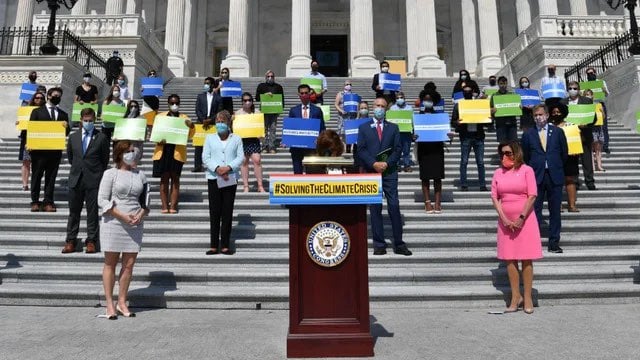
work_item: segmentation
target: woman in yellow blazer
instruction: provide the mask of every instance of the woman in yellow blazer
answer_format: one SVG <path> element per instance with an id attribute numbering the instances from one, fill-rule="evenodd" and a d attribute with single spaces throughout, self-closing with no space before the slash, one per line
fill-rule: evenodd
<path id="1" fill-rule="evenodd" d="M 169 213 L 174 214 L 178 212 L 178 204 L 180 181 L 180 177 L 183 165 L 187 158 L 186 145 L 180 145 L 168 144 L 164 142 L 157 143 L 153 155 L 153 177 L 160 177 L 160 195 L 162 208 L 161 213 L 165 214 Z M 179 112 L 180 99 L 178 95 L 173 94 L 168 97 L 169 112 L 163 113 L 159 113 L 158 116 L 167 116 L 185 118 L 185 124 L 190 128 L 188 137 L 192 138 L 195 132 L 195 126 L 186 115 Z M 171 192 L 169 192 L 169 184 L 171 181 Z"/>

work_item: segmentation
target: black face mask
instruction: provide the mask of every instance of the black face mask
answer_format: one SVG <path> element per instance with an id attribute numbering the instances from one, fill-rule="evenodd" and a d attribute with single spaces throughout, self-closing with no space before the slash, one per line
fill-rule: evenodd
<path id="1" fill-rule="evenodd" d="M 550 115 L 549 120 L 551 122 L 555 125 L 556 125 L 562 122 L 564 119 L 562 115 Z"/>
<path id="2" fill-rule="evenodd" d="M 555 69 L 548 69 L 548 73 L 550 77 L 553 77 L 555 74 Z"/>
<path id="3" fill-rule="evenodd" d="M 469 100 L 473 98 L 473 96 L 472 92 L 468 92 L 464 91 L 463 94 L 464 99 Z"/>
<path id="4" fill-rule="evenodd" d="M 490 79 L 489 82 L 490 86 L 495 86 L 496 84 L 496 80 L 494 79 Z"/>
<path id="5" fill-rule="evenodd" d="M 36 76 L 29 76 L 29 79 L 31 82 L 35 82 L 37 78 Z"/>
<path id="6" fill-rule="evenodd" d="M 61 97 L 57 96 L 54 96 L 50 97 L 50 102 L 54 105 L 59 105 L 61 101 Z"/>
<path id="7" fill-rule="evenodd" d="M 594 74 L 589 73 L 591 74 L 587 74 L 587 78 L 589 81 L 593 81 L 596 80 L 596 75 Z"/>

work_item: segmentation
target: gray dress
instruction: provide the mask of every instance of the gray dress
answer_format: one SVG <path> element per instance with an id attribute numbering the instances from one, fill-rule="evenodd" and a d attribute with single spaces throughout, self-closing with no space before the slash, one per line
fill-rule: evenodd
<path id="1" fill-rule="evenodd" d="M 129 171 L 112 168 L 105 171 L 100 184 L 98 199 L 102 220 L 100 226 L 100 240 L 102 250 L 112 252 L 127 252 L 136 253 L 140 251 L 143 234 L 143 223 L 133 226 L 124 223 L 105 212 L 115 207 L 120 211 L 127 214 L 134 213 L 144 207 L 147 208 L 149 203 L 147 178 L 142 172 L 136 169 Z"/>

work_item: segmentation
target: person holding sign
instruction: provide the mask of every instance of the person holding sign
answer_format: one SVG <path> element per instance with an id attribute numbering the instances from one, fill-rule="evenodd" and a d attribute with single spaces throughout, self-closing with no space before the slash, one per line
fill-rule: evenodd
<path id="1" fill-rule="evenodd" d="M 183 165 L 187 159 L 186 145 L 172 144 L 163 140 L 156 144 L 153 156 L 153 177 L 160 178 L 160 185 L 161 213 L 165 214 L 169 213 L 174 214 L 178 212 L 178 204 L 180 184 L 180 178 Z M 158 115 L 161 116 L 178 117 L 184 119 L 184 123 L 189 129 L 188 138 L 192 138 L 195 132 L 195 126 L 190 120 L 187 115 L 179 112 L 180 98 L 177 94 L 171 94 L 168 99 L 169 111 Z M 171 183 L 171 191 L 169 191 L 169 183 Z"/>
<path id="2" fill-rule="evenodd" d="M 492 75 L 488 77 L 489 85 L 486 85 L 482 88 L 480 98 L 488 98 L 492 96 L 494 94 L 498 92 L 499 88 L 499 80 L 497 80 L 495 75 Z"/>
<path id="3" fill-rule="evenodd" d="M 568 211 L 571 212 L 580 212 L 576 206 L 577 198 L 576 180 L 579 174 L 579 162 L 580 156 L 577 154 L 572 156 L 570 152 L 564 165 L 564 172 L 565 186 L 567 195 Z M 566 122 L 565 120 L 568 114 L 568 109 L 564 104 L 558 103 L 552 105 L 549 109 L 550 116 L 549 119 L 553 125 L 564 130 L 565 132 L 565 137 L 569 138 L 566 127 L 572 125 L 572 124 Z M 568 149 L 570 143 L 568 138 Z"/>
<path id="4" fill-rule="evenodd" d="M 21 95 L 20 97 L 22 100 L 21 106 L 29 106 L 30 99 L 32 99 L 35 94 L 34 92 L 31 96 L 29 91 L 25 90 L 25 85 L 21 90 Z M 28 86 L 35 87 L 37 92 L 39 87 L 37 83 L 37 72 L 35 71 L 30 71 L 28 76 L 28 80 L 23 84 L 30 84 L 26 86 Z"/>
<path id="5" fill-rule="evenodd" d="M 102 112 L 105 113 L 105 106 L 111 106 L 113 105 L 121 107 L 126 107 L 126 103 L 121 98 L 121 94 L 119 85 L 113 85 L 110 90 L 109 94 L 105 99 L 103 103 L 103 108 Z M 103 118 L 102 127 L 102 132 L 109 140 L 112 137 L 115 125 L 115 122 L 105 121 Z"/>
<path id="6" fill-rule="evenodd" d="M 556 73 L 556 67 L 553 63 L 547 66 L 547 70 L 548 76 L 544 77 L 541 82 L 541 87 L 544 99 L 546 105 L 549 106 L 554 103 L 561 101 L 566 95 L 565 84 L 565 79 L 557 76 Z"/>
<path id="7" fill-rule="evenodd" d="M 343 91 L 338 92 L 335 99 L 334 106 L 338 112 L 337 125 L 337 132 L 345 142 L 345 138 L 344 121 L 347 120 L 354 119 L 357 114 L 356 111 L 349 111 L 348 112 L 349 108 L 353 108 L 353 104 L 345 104 L 345 96 L 349 99 L 351 103 L 357 103 L 357 100 L 353 99 L 353 95 L 358 96 L 352 92 L 352 87 L 351 80 L 345 80 Z M 347 145 L 347 152 L 350 152 L 350 146 Z M 357 105 L 355 107 L 357 111 Z"/>
<path id="8" fill-rule="evenodd" d="M 401 153 L 399 126 L 386 120 L 387 100 L 383 97 L 377 97 L 374 102 L 374 117 L 373 121 L 361 124 L 358 130 L 357 153 L 361 166 L 369 173 L 381 173 L 383 190 L 387 201 L 387 207 L 392 226 L 394 253 L 408 256 L 413 255 L 402 238 L 403 233 L 401 216 L 398 195 L 398 175 L 396 167 Z M 372 204 L 370 208 L 370 223 L 373 240 L 374 250 L 373 255 L 385 255 L 387 246 L 384 237 L 384 231 L 381 204 Z"/>
<path id="9" fill-rule="evenodd" d="M 583 151 L 581 155 L 581 160 L 584 178 L 586 185 L 589 190 L 596 190 L 593 168 L 592 150 L 591 149 L 593 141 L 593 127 L 597 119 L 594 113 L 592 121 L 586 124 L 581 124 L 579 125 Z M 568 88 L 569 97 L 562 100 L 562 104 L 569 106 L 569 114 L 572 114 L 570 105 L 582 105 L 593 104 L 593 100 L 589 98 L 580 95 L 580 87 L 578 82 L 574 81 L 569 81 Z"/>
<path id="10" fill-rule="evenodd" d="M 320 119 L 320 131 L 324 131 L 326 127 L 323 118 L 322 110 L 318 107 L 310 103 L 310 95 L 311 89 L 309 85 L 305 84 L 300 84 L 298 87 L 298 95 L 301 103 L 291 108 L 288 115 L 289 118 L 306 119 L 312 118 L 313 119 Z M 305 156 L 313 154 L 315 151 L 302 148 L 291 147 L 290 150 L 294 174 L 303 174 L 303 167 L 302 162 Z M 281 146 L 286 146 L 286 144 L 281 144 Z"/>
<path id="11" fill-rule="evenodd" d="M 321 89 L 315 91 L 316 98 L 314 102 L 316 104 L 323 104 L 323 96 L 328 90 L 326 76 L 319 72 L 319 63 L 316 59 L 312 60 L 310 65 L 311 67 L 311 72 L 304 78 L 309 78 L 318 79 L 322 81 L 322 85 Z M 311 95 L 311 89 L 310 92 Z"/>
<path id="12" fill-rule="evenodd" d="M 396 91 L 387 90 L 383 89 L 380 83 L 380 74 L 388 74 L 390 66 L 387 61 L 382 61 L 380 64 L 380 68 L 381 72 L 377 74 L 374 74 L 371 89 L 375 92 L 376 98 L 381 96 L 386 98 L 388 104 L 394 103 L 396 99 Z"/>
<path id="13" fill-rule="evenodd" d="M 61 253 L 72 253 L 83 249 L 78 237 L 83 202 L 86 204 L 87 220 L 87 238 L 85 239 L 86 253 L 96 253 L 99 249 L 98 190 L 103 174 L 108 167 L 110 151 L 109 139 L 93 126 L 97 116 L 92 108 L 86 108 L 81 111 L 81 126 L 79 130 L 70 134 L 67 143 L 67 158 L 71 166 L 68 182 L 69 194 L 69 212 L 67 225 L 66 243 Z"/>
<path id="14" fill-rule="evenodd" d="M 233 214 L 233 210 L 237 187 L 237 174 L 244 157 L 244 153 L 241 138 L 231 132 L 230 124 L 231 114 L 224 109 L 216 115 L 215 124 L 216 128 L 216 134 L 206 136 L 203 152 L 203 162 L 206 168 L 206 175 L 208 186 L 208 198 L 210 221 L 210 248 L 205 255 L 214 255 L 220 253 L 231 256 L 230 238 Z"/>
<path id="15" fill-rule="evenodd" d="M 542 211 L 544 199 L 547 199 L 549 214 L 549 228 L 548 251 L 552 253 L 563 253 L 559 245 L 561 228 L 561 211 L 562 189 L 564 182 L 564 165 L 567 160 L 568 152 L 567 139 L 563 132 L 553 125 L 548 123 L 549 114 L 546 105 L 537 105 L 533 110 L 536 127 L 529 130 L 522 135 L 521 141 L 524 161 L 534 170 L 537 186 L 537 195 L 534 205 L 538 224 L 543 224 Z"/>
<path id="16" fill-rule="evenodd" d="M 452 98 L 454 93 L 462 92 L 466 84 L 471 88 L 474 99 L 480 95 L 480 90 L 478 85 L 475 80 L 471 79 L 470 75 L 468 71 L 464 69 L 459 71 L 459 78 L 454 85 L 452 93 Z"/>
<path id="17" fill-rule="evenodd" d="M 609 94 L 607 84 L 605 80 L 600 80 L 601 84 L 601 96 L 593 96 L 594 102 L 601 104 L 603 112 L 603 117 L 602 132 L 604 137 L 602 147 L 604 151 L 608 154 L 610 153 L 609 146 L 608 119 L 607 111 L 605 101 Z M 593 67 L 588 67 L 586 70 L 587 80 L 590 82 L 597 81 L 596 69 Z"/>
<path id="18" fill-rule="evenodd" d="M 520 128 L 524 133 L 530 128 L 535 127 L 535 122 L 533 118 L 532 111 L 533 107 L 538 104 L 533 104 L 533 102 L 540 103 L 540 96 L 539 91 L 530 89 L 530 83 L 529 79 L 525 75 L 519 79 L 519 88 L 515 91 L 521 94 L 522 102 L 522 114 L 520 118 Z M 537 93 L 538 98 L 532 101 L 530 100 L 526 100 L 524 93 L 533 92 Z M 517 91 L 523 91 L 521 93 Z"/>
<path id="19" fill-rule="evenodd" d="M 460 187 L 461 191 L 468 191 L 467 176 L 467 168 L 469 156 L 472 148 L 473 149 L 477 166 L 480 191 L 487 191 L 485 175 L 484 156 L 484 138 L 485 140 L 484 124 L 478 123 L 472 123 L 466 124 L 459 114 L 459 103 L 455 103 L 453 108 L 451 121 L 456 133 L 458 133 L 460 138 L 461 146 L 460 177 Z M 462 82 L 462 91 L 465 100 L 472 100 L 474 95 L 472 86 Z"/>
<path id="20" fill-rule="evenodd" d="M 195 107 L 197 123 L 202 124 L 204 129 L 206 130 L 213 125 L 213 120 L 216 114 L 223 109 L 222 99 L 218 93 L 215 90 L 217 83 L 215 79 L 211 77 L 207 77 L 204 81 L 203 89 L 204 91 L 197 96 Z M 192 172 L 203 172 L 202 161 L 203 146 L 194 146 L 194 167 Z"/>
<path id="21" fill-rule="evenodd" d="M 491 113 L 495 123 L 497 141 L 500 143 L 517 140 L 517 120 L 515 115 L 502 115 L 501 111 L 506 114 L 511 113 L 522 113 L 519 95 L 513 93 L 508 91 L 507 77 L 501 76 L 498 79 L 498 91 L 492 95 L 490 101 Z M 500 100 L 505 98 L 508 102 Z"/>
<path id="22" fill-rule="evenodd" d="M 606 117 L 604 108 L 603 103 L 597 101 L 596 106 L 596 115 L 597 121 L 593 127 L 593 140 L 592 147 L 593 157 L 592 155 L 595 171 L 601 172 L 605 171 L 602 166 L 602 150 L 605 137 L 603 129 L 604 125 L 604 118 Z M 584 91 L 584 96 L 593 100 L 594 100 L 594 95 L 592 90 L 589 89 Z"/>
<path id="23" fill-rule="evenodd" d="M 217 79 L 218 83 L 216 89 L 215 89 L 218 94 L 220 94 L 221 89 L 225 81 L 231 81 L 230 76 L 230 69 L 225 67 L 221 69 L 219 78 Z M 233 97 L 221 97 L 222 101 L 222 109 L 227 110 L 230 114 L 234 114 L 233 105 Z"/>
<path id="24" fill-rule="evenodd" d="M 401 127 L 400 140 L 402 152 L 398 166 L 405 172 L 412 172 L 411 166 L 414 164 L 411 158 L 411 144 L 414 139 L 412 131 L 404 131 Z M 409 117 L 412 117 L 413 113 L 412 107 L 406 101 L 404 92 L 400 91 L 396 95 L 396 100 L 389 110 L 394 111 L 406 111 Z M 390 119 L 392 119 L 388 113 Z"/>
<path id="25" fill-rule="evenodd" d="M 29 184 L 29 178 L 31 167 L 31 161 L 30 152 L 26 149 L 27 131 L 22 129 L 19 136 L 20 140 L 19 153 L 18 159 L 22 161 L 21 170 L 22 188 L 24 192 L 29 190 L 28 182 Z M 34 107 L 42 107 L 45 103 L 45 93 L 37 91 L 30 100 L 27 104 L 27 106 Z M 18 119 L 16 123 L 17 126 L 20 122 Z M 25 108 L 28 110 L 29 108 Z"/>
<path id="26" fill-rule="evenodd" d="M 279 97 L 281 104 L 281 108 L 284 109 L 284 94 L 283 87 L 279 84 L 275 82 L 275 74 L 272 70 L 268 70 L 265 74 L 265 82 L 259 84 L 256 90 L 255 99 L 261 103 L 261 107 L 265 105 L 275 95 Z M 275 155 L 276 151 L 276 139 L 277 121 L 279 114 L 283 111 L 275 112 L 267 111 L 263 109 L 265 125 L 265 129 L 264 150 Z"/>
<path id="27" fill-rule="evenodd" d="M 265 192 L 263 185 L 261 158 L 261 150 L 260 139 L 255 137 L 250 138 L 242 138 L 242 144 L 244 153 L 244 157 L 241 168 L 241 172 L 243 183 L 243 192 L 249 192 L 249 159 L 252 162 L 257 183 L 258 192 Z M 256 113 L 255 107 L 251 93 L 246 92 L 242 94 L 242 108 L 237 111 L 232 119 L 232 124 L 235 119 L 235 115 L 246 115 Z"/>

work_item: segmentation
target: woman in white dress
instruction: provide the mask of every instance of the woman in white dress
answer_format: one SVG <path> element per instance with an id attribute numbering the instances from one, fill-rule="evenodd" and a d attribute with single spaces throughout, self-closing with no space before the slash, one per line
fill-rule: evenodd
<path id="1" fill-rule="evenodd" d="M 116 319 L 118 314 L 128 317 L 136 316 L 130 312 L 126 303 L 128 290 L 132 275 L 133 267 L 142 242 L 143 232 L 143 219 L 149 212 L 149 188 L 145 175 L 136 166 L 139 150 L 129 140 L 118 141 L 113 153 L 115 167 L 105 171 L 99 188 L 98 201 L 102 217 L 100 228 L 100 240 L 105 259 L 103 270 L 103 284 L 105 293 L 107 312 L 105 316 L 109 319 Z M 115 283 L 115 270 L 120 257 L 122 253 L 122 264 L 118 279 L 119 287 L 118 301 L 114 308 L 113 295 L 113 290 Z"/>

